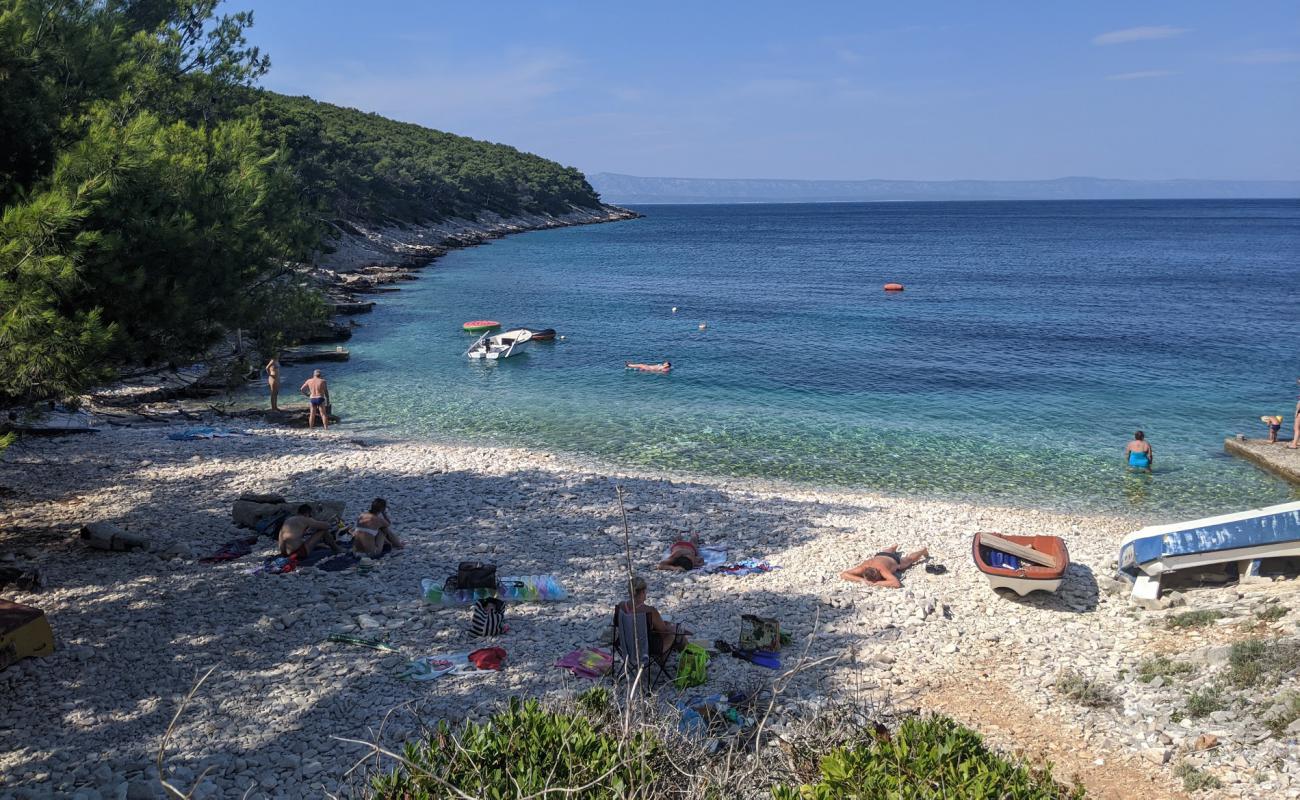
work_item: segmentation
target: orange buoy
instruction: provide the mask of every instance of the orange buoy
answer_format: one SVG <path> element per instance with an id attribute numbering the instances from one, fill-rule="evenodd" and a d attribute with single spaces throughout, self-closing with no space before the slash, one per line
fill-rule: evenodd
<path id="1" fill-rule="evenodd" d="M 886 283 L 883 287 L 885 291 L 890 292 L 899 292 L 904 291 L 904 286 L 899 283 Z"/>

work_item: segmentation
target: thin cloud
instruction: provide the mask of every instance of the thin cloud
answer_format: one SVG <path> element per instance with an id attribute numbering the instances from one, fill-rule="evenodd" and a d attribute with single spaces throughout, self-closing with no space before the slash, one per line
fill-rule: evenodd
<path id="1" fill-rule="evenodd" d="M 1168 70 L 1146 70 L 1115 74 L 1106 76 L 1106 80 L 1123 81 L 1159 78 L 1172 76 L 1178 74 L 1174 71 Z"/>
<path id="2" fill-rule="evenodd" d="M 1140 26 L 1106 32 L 1091 39 L 1093 44 L 1102 46 L 1140 41 L 1166 39 L 1178 37 L 1191 29 L 1172 26 Z"/>
<path id="3" fill-rule="evenodd" d="M 1228 61 L 1247 64 L 1275 64 L 1300 62 L 1300 51 L 1270 50 L 1257 50 L 1231 57 Z"/>

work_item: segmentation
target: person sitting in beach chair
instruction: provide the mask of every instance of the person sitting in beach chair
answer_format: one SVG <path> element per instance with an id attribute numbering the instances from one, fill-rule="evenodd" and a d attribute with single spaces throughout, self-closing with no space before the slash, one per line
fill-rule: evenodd
<path id="1" fill-rule="evenodd" d="M 664 658 L 673 651 L 678 651 L 685 647 L 692 632 L 678 624 L 668 623 L 656 608 L 646 603 L 647 585 L 644 579 L 638 576 L 632 579 L 633 601 L 624 600 L 617 605 L 614 612 L 616 636 L 625 624 L 625 619 L 644 617 L 649 647 L 649 654 L 656 659 Z M 629 647 L 635 643 L 616 639 L 616 645 Z"/>
<path id="2" fill-rule="evenodd" d="M 668 571 L 686 572 L 704 565 L 705 561 L 701 556 L 699 550 L 699 537 L 693 534 L 688 539 L 678 540 L 671 545 L 668 557 L 657 564 L 656 569 Z"/>
<path id="3" fill-rule="evenodd" d="M 281 526 L 278 538 L 280 554 L 303 558 L 323 542 L 327 546 L 335 553 L 341 552 L 334 534 L 334 524 L 314 519 L 311 515 L 313 511 L 311 505 L 303 504 L 298 507 L 296 514 L 287 518 Z"/>
<path id="4" fill-rule="evenodd" d="M 900 556 L 898 545 L 895 545 L 878 553 L 854 567 L 839 574 L 841 578 L 852 582 L 898 588 L 902 585 L 897 575 L 930 555 L 927 547 L 904 556 Z"/>
<path id="5" fill-rule="evenodd" d="M 378 556 L 393 549 L 403 549 L 404 545 L 391 529 L 391 522 L 388 516 L 386 500 L 382 498 L 375 498 L 368 511 L 360 515 L 353 530 L 353 548 L 356 553 L 373 556 Z"/>

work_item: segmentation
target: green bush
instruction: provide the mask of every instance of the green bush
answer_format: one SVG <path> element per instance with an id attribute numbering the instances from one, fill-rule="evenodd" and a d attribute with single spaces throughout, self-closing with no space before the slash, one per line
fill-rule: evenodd
<path id="1" fill-rule="evenodd" d="M 989 750 L 978 734 L 943 716 L 907 719 L 896 734 L 850 748 L 836 749 L 821 761 L 821 780 L 816 784 L 797 787 L 782 786 L 773 789 L 774 800 L 935 800 L 1072 800 L 1085 797 L 1081 786 L 1068 788 L 1052 780 L 1049 769 L 1038 770 L 1012 762 Z"/>
<path id="2" fill-rule="evenodd" d="M 1300 693 L 1289 693 L 1277 699 L 1277 703 L 1281 704 L 1285 710 L 1281 713 L 1266 719 L 1265 724 L 1273 736 L 1280 738 L 1284 736 L 1287 729 L 1296 719 L 1300 719 Z M 1268 703 L 1264 705 L 1271 707 Z M 1268 708 L 1261 708 L 1262 711 Z"/>
<path id="3" fill-rule="evenodd" d="M 536 700 L 511 699 L 507 708 L 483 724 L 469 723 L 454 732 L 445 722 L 423 740 L 405 747 L 405 765 L 372 781 L 372 797 L 394 800 L 429 800 L 451 796 L 448 786 L 476 798 L 502 800 L 549 790 L 575 800 L 599 800 L 628 797 L 634 791 L 643 793 L 657 778 L 650 764 L 659 746 L 652 738 L 638 733 L 625 740 L 605 732 L 586 715 L 545 710 Z M 589 715 L 607 707 L 608 699 L 589 693 L 580 698 L 578 704 Z"/>

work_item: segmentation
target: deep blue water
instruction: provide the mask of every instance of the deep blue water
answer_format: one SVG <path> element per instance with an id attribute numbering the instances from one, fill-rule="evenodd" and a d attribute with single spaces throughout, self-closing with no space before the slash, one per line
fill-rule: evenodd
<path id="1" fill-rule="evenodd" d="M 1300 371 L 1300 201 L 1075 201 L 644 207 L 641 220 L 526 234 L 450 254 L 383 301 L 350 343 L 353 361 L 327 370 L 347 425 L 421 436 L 511 443 L 599 457 L 607 462 L 695 473 L 753 476 L 1061 508 L 1140 511 L 1167 518 L 1281 502 L 1294 496 L 1287 485 L 1221 452 L 1225 435 L 1262 433 L 1261 413 L 1290 414 Z M 567 338 L 497 364 L 469 363 L 462 321 L 487 317 L 512 325 L 552 326 Z M 1121 464 L 1121 449 L 1135 428 L 1145 429 L 1158 454 L 1154 476 L 1129 475 Z M 625 372 L 624 360 L 665 360 L 676 366 L 668 376 Z M 881 292 L 890 280 L 908 286 L 902 295 Z"/>

